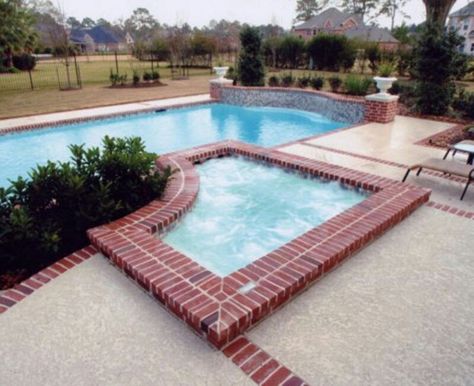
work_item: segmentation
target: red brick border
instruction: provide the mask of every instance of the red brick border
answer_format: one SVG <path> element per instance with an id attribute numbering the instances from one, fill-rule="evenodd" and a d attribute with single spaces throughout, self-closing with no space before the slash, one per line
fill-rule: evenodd
<path id="1" fill-rule="evenodd" d="M 256 383 L 263 386 L 299 386 L 308 385 L 302 379 L 259 347 L 250 341 L 244 336 L 240 336 L 223 348 L 223 353 L 247 375 Z"/>
<path id="2" fill-rule="evenodd" d="M 47 283 L 58 276 L 80 264 L 98 252 L 93 246 L 89 245 L 65 257 L 46 268 L 40 271 L 24 281 L 16 285 L 12 288 L 0 294 L 0 314 L 4 312 Z"/>
<path id="3" fill-rule="evenodd" d="M 267 149 L 234 141 L 233 140 L 163 156 L 159 159 L 159 167 L 170 165 L 178 169 L 163 198 L 115 222 L 92 229 L 88 232 L 92 243 L 114 263 L 171 311 L 216 347 L 221 348 L 257 322 L 270 314 L 317 279 L 408 215 L 429 198 L 430 191 L 407 184 L 300 157 L 285 154 L 273 149 Z M 228 155 L 240 155 L 321 178 L 333 180 L 374 193 L 361 203 L 345 211 L 243 268 L 223 278 L 207 270 L 188 257 L 170 247 L 152 234 L 163 230 L 180 217 L 190 208 L 197 195 L 199 179 L 192 163 L 204 161 L 209 158 Z M 251 282 L 256 286 L 244 294 L 240 288 Z"/>
<path id="4" fill-rule="evenodd" d="M 435 209 L 443 211 L 447 213 L 468 219 L 474 220 L 474 212 L 462 209 L 445 204 L 440 203 L 433 201 L 428 201 L 427 206 Z"/>

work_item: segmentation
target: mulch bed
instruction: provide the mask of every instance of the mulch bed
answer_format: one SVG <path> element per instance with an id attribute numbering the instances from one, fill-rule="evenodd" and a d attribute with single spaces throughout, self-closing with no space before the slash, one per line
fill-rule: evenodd
<path id="1" fill-rule="evenodd" d="M 108 86 L 108 88 L 117 89 L 128 89 L 133 88 L 131 89 L 141 88 L 158 87 L 167 86 L 167 84 L 165 84 L 159 81 L 155 82 L 141 82 L 135 85 L 133 84 L 126 84 L 122 85 Z"/>

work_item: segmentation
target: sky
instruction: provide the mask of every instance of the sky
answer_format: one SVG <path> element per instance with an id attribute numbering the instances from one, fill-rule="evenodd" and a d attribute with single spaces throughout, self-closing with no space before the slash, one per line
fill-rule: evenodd
<path id="1" fill-rule="evenodd" d="M 289 29 L 295 16 L 296 0 L 154 0 L 52 0 L 61 6 L 67 16 L 73 16 L 79 19 L 90 17 L 95 20 L 101 18 L 113 21 L 127 18 L 135 8 L 142 7 L 148 9 L 160 23 L 173 24 L 186 22 L 192 26 L 199 26 L 208 25 L 212 19 L 218 20 L 222 19 L 235 20 L 256 25 L 275 22 L 285 28 Z M 407 23 L 421 23 L 425 17 L 425 10 L 422 0 L 408 0 L 404 10 L 411 18 L 405 19 Z M 469 0 L 457 0 L 453 8 L 454 11 L 468 4 Z M 391 24 L 386 17 L 380 17 L 377 21 L 381 26 L 387 27 Z M 402 19 L 398 18 L 395 24 L 400 24 Z"/>

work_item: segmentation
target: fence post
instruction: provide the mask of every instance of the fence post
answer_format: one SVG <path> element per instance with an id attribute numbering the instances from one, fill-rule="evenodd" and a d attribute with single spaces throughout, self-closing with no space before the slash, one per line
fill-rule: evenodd
<path id="1" fill-rule="evenodd" d="M 116 72 L 118 75 L 119 73 L 119 66 L 118 62 L 117 51 L 114 51 L 115 56 Z"/>
<path id="2" fill-rule="evenodd" d="M 34 86 L 31 72 L 31 69 L 28 70 L 29 78 L 30 82 L 31 90 L 34 90 Z"/>

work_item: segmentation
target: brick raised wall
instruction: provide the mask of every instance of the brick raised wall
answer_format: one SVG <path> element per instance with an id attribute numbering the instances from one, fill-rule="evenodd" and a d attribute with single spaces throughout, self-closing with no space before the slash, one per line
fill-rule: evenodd
<path id="1" fill-rule="evenodd" d="M 365 104 L 365 120 L 370 122 L 387 123 L 393 121 L 398 111 L 398 98 L 394 98 L 390 100 L 385 101 L 366 99 Z"/>

